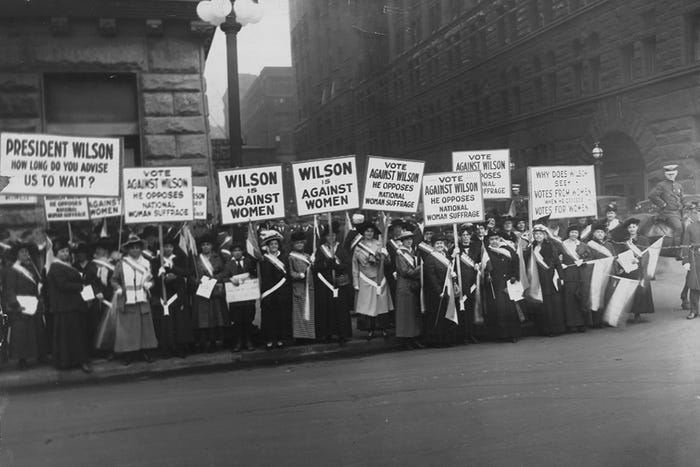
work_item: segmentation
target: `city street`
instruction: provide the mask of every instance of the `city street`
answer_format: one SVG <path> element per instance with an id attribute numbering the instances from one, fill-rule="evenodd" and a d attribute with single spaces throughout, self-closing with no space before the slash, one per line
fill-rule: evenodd
<path id="1" fill-rule="evenodd" d="M 686 321 L 678 298 L 683 274 L 678 263 L 663 259 L 654 289 L 657 312 L 644 323 L 553 338 L 529 337 L 516 344 L 486 343 L 464 347 L 392 353 L 359 358 L 123 383 L 59 389 L 2 396 L 0 466 L 59 465 L 63 466 L 150 465 L 479 465 L 653 465 L 674 466 L 697 465 L 700 452 L 700 320 Z"/>

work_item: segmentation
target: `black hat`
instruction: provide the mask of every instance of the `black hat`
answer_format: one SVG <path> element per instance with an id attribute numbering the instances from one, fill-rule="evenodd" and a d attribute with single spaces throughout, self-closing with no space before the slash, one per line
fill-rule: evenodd
<path id="1" fill-rule="evenodd" d="M 300 230 L 295 230 L 291 235 L 291 242 L 295 243 L 298 242 L 302 241 L 306 241 L 306 235 L 304 231 Z"/>
<path id="2" fill-rule="evenodd" d="M 472 234 L 474 233 L 475 229 L 474 225 L 470 223 L 464 223 L 466 224 L 462 224 L 459 228 L 459 233 L 461 234 L 465 232 Z"/>
<path id="3" fill-rule="evenodd" d="M 82 253 L 88 255 L 90 255 L 92 250 L 88 244 L 84 243 L 80 243 L 73 249 L 73 253 L 78 254 Z"/>
<path id="4" fill-rule="evenodd" d="M 445 237 L 439 232 L 434 232 L 434 233 L 430 240 L 431 245 L 433 245 L 437 242 L 440 241 L 445 242 Z"/>
<path id="5" fill-rule="evenodd" d="M 396 240 L 399 240 L 412 239 L 415 237 L 414 236 L 413 232 L 406 230 L 405 230 L 395 237 Z"/>
<path id="6" fill-rule="evenodd" d="M 333 233 L 337 234 L 339 232 L 340 228 L 340 222 L 336 220 L 332 220 L 331 226 Z M 324 225 L 320 228 L 320 234 L 319 232 L 320 237 L 324 237 L 328 235 L 329 233 L 328 224 Z"/>
<path id="7" fill-rule="evenodd" d="M 374 223 L 365 221 L 367 222 L 361 223 L 363 224 L 358 225 L 357 230 L 360 234 L 362 234 L 369 229 L 371 229 L 375 232 L 375 236 L 380 234 L 379 230 Z"/>
<path id="8" fill-rule="evenodd" d="M 487 238 L 496 237 L 500 237 L 500 236 L 499 232 L 493 229 L 491 229 L 487 232 L 486 237 Z"/>
<path id="9" fill-rule="evenodd" d="M 169 233 L 168 235 L 164 236 L 163 241 L 163 245 L 169 244 L 173 246 L 179 245 L 178 244 L 178 240 L 179 240 L 178 236 L 174 233 Z"/>
<path id="10" fill-rule="evenodd" d="M 598 221 L 591 225 L 591 231 L 594 232 L 597 230 L 601 230 L 606 231 L 607 229 L 607 225 L 605 221 Z"/>
<path id="11" fill-rule="evenodd" d="M 581 231 L 581 226 L 578 224 L 570 224 L 567 229 L 567 234 L 572 231 L 577 231 L 580 235 Z"/>
<path id="12" fill-rule="evenodd" d="M 38 247 L 34 243 L 30 242 L 18 242 L 14 244 L 13 243 L 10 255 L 12 258 L 16 258 L 20 250 L 24 249 L 28 250 L 30 255 L 36 254 L 38 251 Z"/>
<path id="13" fill-rule="evenodd" d="M 115 250 L 116 244 L 110 237 L 100 237 L 94 244 L 94 249 L 100 248 L 109 251 Z"/>
<path id="14" fill-rule="evenodd" d="M 533 226 L 535 224 L 540 224 L 545 225 L 549 222 L 551 214 L 549 214 L 547 215 L 534 220 L 533 222 Z"/>
<path id="15" fill-rule="evenodd" d="M 633 224 L 638 225 L 641 223 L 640 219 L 632 217 L 630 218 L 629 218 L 623 223 L 623 227 L 626 228 L 630 225 Z"/>
<path id="16" fill-rule="evenodd" d="M 58 238 L 53 241 L 52 248 L 52 249 L 55 255 L 56 254 L 61 250 L 66 248 L 70 248 L 70 246 L 67 240 L 63 238 Z"/>
<path id="17" fill-rule="evenodd" d="M 206 243 L 209 243 L 213 245 L 214 243 L 213 237 L 210 232 L 206 232 L 201 236 L 197 240 L 199 245 Z"/>
<path id="18" fill-rule="evenodd" d="M 605 213 L 606 212 L 617 212 L 618 210 L 616 203 L 610 203 L 606 205 Z"/>
<path id="19" fill-rule="evenodd" d="M 245 251 L 245 242 L 241 240 L 232 240 L 231 244 L 230 245 L 230 251 L 232 252 L 236 249 L 240 249 Z"/>
<path id="20" fill-rule="evenodd" d="M 126 242 L 122 244 L 122 249 L 127 249 L 132 246 L 137 244 L 142 248 L 144 247 L 144 243 L 145 243 L 138 235 L 134 234 L 129 234 L 128 238 Z"/>

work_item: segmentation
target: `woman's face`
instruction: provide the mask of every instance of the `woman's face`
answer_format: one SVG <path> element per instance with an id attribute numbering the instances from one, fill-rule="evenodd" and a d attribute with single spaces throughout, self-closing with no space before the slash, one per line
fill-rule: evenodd
<path id="1" fill-rule="evenodd" d="M 496 248 L 500 246 L 501 245 L 501 241 L 500 237 L 496 236 L 490 236 L 488 240 L 489 242 L 489 246 Z"/>
<path id="2" fill-rule="evenodd" d="M 70 251 L 68 247 L 61 249 L 56 253 L 56 257 L 60 260 L 65 262 L 69 260 L 70 256 Z"/>
<path id="3" fill-rule="evenodd" d="M 32 260 L 31 259 L 28 249 L 24 248 L 23 248 L 18 251 L 18 260 L 22 263 L 28 263 Z"/>
<path id="4" fill-rule="evenodd" d="M 332 244 L 334 244 L 336 241 L 336 234 L 333 232 L 329 232 L 327 236 L 327 243 Z"/>
<path id="5" fill-rule="evenodd" d="M 568 238 L 571 240 L 577 240 L 579 237 L 579 231 L 575 230 L 571 230 L 568 234 Z"/>
<path id="6" fill-rule="evenodd" d="M 279 252 L 279 244 L 278 240 L 270 240 L 272 241 L 268 242 L 268 249 L 270 253 L 276 253 L 278 250 Z"/>
<path id="7" fill-rule="evenodd" d="M 409 238 L 404 238 L 402 241 L 402 245 L 405 247 L 409 248 L 412 247 L 413 243 L 413 238 L 411 237 L 407 237 Z"/>
<path id="8" fill-rule="evenodd" d="M 134 259 L 138 258 L 141 254 L 141 245 L 139 244 L 134 244 L 129 247 L 128 251 L 128 255 Z"/>
<path id="9" fill-rule="evenodd" d="M 536 242 L 540 243 L 544 240 L 545 236 L 544 232 L 540 231 L 536 231 L 533 233 L 533 237 Z"/>
<path id="10" fill-rule="evenodd" d="M 636 224 L 629 224 L 627 228 L 628 232 L 632 235 L 636 235 L 638 231 L 638 225 Z"/>
<path id="11" fill-rule="evenodd" d="M 371 228 L 367 228 L 363 233 L 364 238 L 368 240 L 370 240 L 374 238 L 374 230 Z"/>
<path id="12" fill-rule="evenodd" d="M 174 246 L 171 244 L 166 243 L 166 244 L 163 245 L 163 251 L 164 255 L 168 256 L 172 255 L 174 250 Z"/>
<path id="13" fill-rule="evenodd" d="M 304 251 L 305 241 L 301 240 L 293 243 L 293 247 L 294 251 L 299 252 Z"/>
<path id="14" fill-rule="evenodd" d="M 460 237 L 461 239 L 461 243 L 464 245 L 469 245 L 471 240 L 471 236 L 469 232 L 465 230 L 465 231 L 462 232 Z"/>
<path id="15" fill-rule="evenodd" d="M 602 229 L 598 229 L 593 232 L 593 237 L 594 239 L 599 241 L 603 241 L 605 237 L 605 231 L 601 230 Z"/>
<path id="16" fill-rule="evenodd" d="M 208 242 L 205 242 L 201 244 L 202 253 L 207 254 L 211 253 L 212 249 L 212 244 Z"/>
<path id="17" fill-rule="evenodd" d="M 440 240 L 439 240 L 435 242 L 434 241 L 433 248 L 436 250 L 442 252 L 446 251 L 446 246 L 444 241 Z"/>

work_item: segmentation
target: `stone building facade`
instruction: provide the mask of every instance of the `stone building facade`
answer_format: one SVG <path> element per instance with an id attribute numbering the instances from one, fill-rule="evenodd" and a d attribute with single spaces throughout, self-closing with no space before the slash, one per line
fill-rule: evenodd
<path id="1" fill-rule="evenodd" d="M 674 162 L 681 165 L 680 176 L 690 193 L 700 190 L 700 4 L 683 0 L 494 0 L 388 0 L 380 11 L 375 11 L 377 28 L 369 32 L 379 39 L 387 57 L 383 65 L 349 76 L 345 70 L 330 71 L 324 81 L 333 81 L 337 71 L 350 81 L 330 99 L 318 100 L 318 94 L 300 93 L 301 116 L 295 132 L 299 158 L 339 154 L 384 155 L 426 159 L 428 171 L 449 170 L 452 150 L 509 147 L 515 164 L 514 181 L 525 182 L 526 165 L 590 164 L 595 141 L 604 149 L 602 193 L 626 197 L 633 203 L 645 198 L 649 189 L 662 177 L 661 165 Z M 298 81 L 303 81 L 317 70 L 307 70 L 302 60 L 305 35 L 326 45 L 324 21 L 316 22 L 312 10 L 291 18 L 293 61 Z M 343 16 L 347 6 L 361 2 L 323 1 L 329 16 Z M 316 56 L 303 59 L 313 64 Z"/>
<path id="2" fill-rule="evenodd" d="M 119 2 L 70 0 L 59 2 L 44 0 L 6 0 L 0 3 L 0 131 L 31 132 L 83 136 L 118 136 L 124 139 L 124 166 L 192 166 L 195 184 L 212 187 L 211 151 L 203 74 L 205 58 L 215 29 L 197 20 L 195 0 L 131 0 Z M 13 213 L 3 206 L 5 221 Z"/>

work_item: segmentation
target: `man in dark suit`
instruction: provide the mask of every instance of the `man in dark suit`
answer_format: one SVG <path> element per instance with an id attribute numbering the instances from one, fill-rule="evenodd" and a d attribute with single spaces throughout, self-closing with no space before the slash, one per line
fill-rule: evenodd
<path id="1" fill-rule="evenodd" d="M 682 220 L 682 208 L 683 192 L 682 185 L 675 181 L 678 174 L 678 165 L 673 164 L 664 166 L 664 172 L 665 180 L 660 181 L 649 194 L 648 198 L 659 208 L 658 218 L 666 223 L 673 231 L 673 245 L 679 247 L 683 229 Z M 676 254 L 680 259 L 680 251 Z"/>

